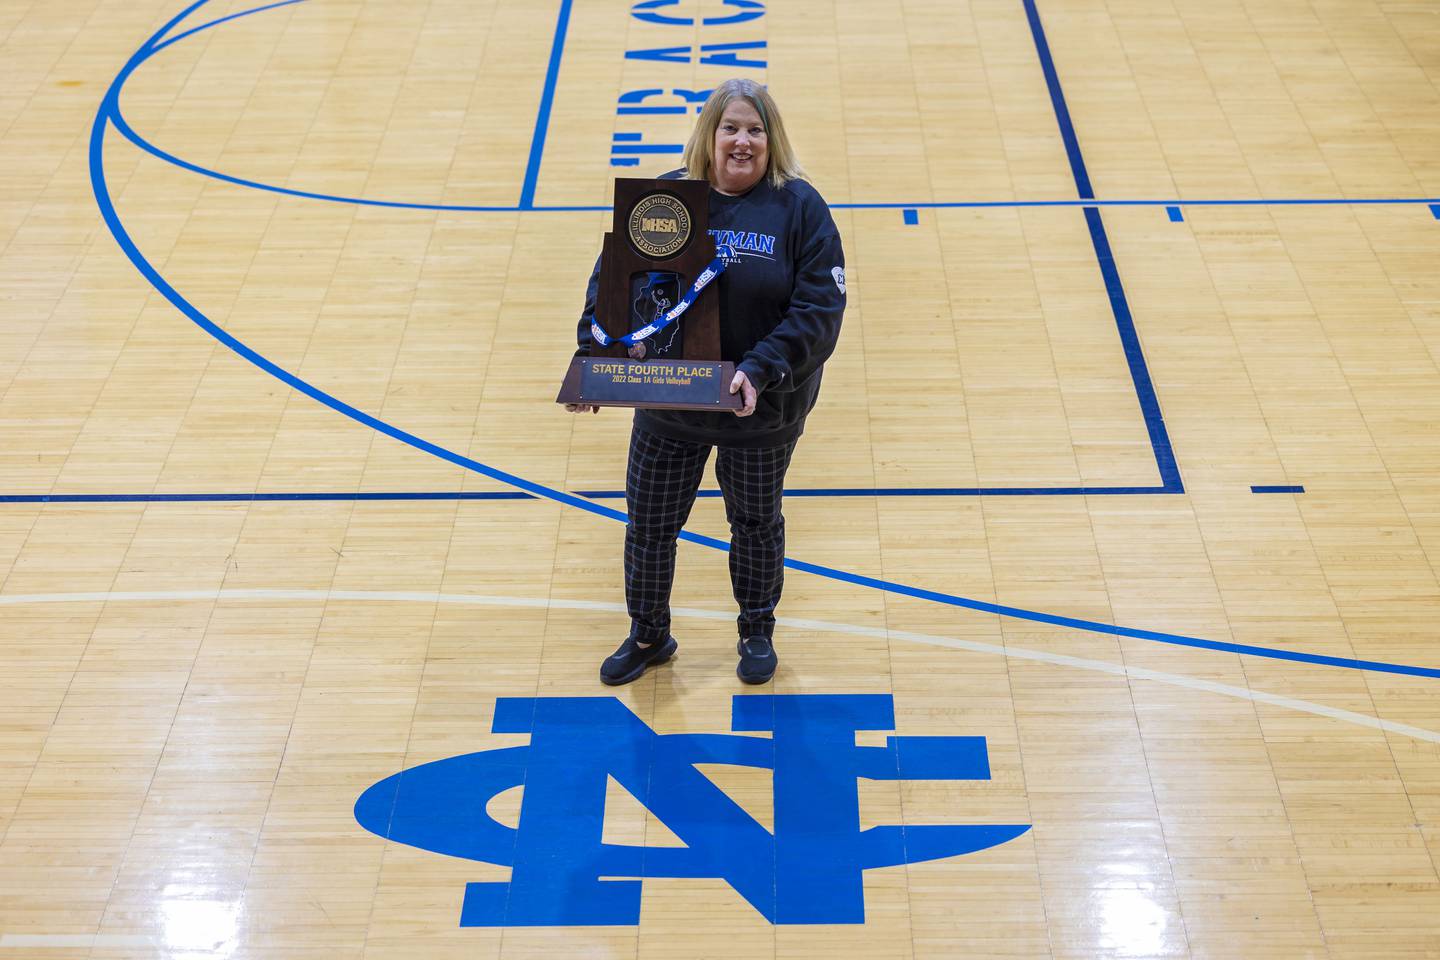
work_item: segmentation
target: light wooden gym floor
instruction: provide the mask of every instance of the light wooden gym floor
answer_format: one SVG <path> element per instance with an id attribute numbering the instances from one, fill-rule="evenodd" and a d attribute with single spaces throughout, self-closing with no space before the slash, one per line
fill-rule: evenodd
<path id="1" fill-rule="evenodd" d="M 695 0 L 635 6 L 628 0 L 304 0 L 234 17 L 137 56 L 184 7 L 173 0 L 0 0 L 0 959 L 14 957 L 1422 958 L 1440 956 L 1440 217 L 1440 22 L 1432 0 L 1037 0 L 1055 71 L 1050 84 L 1023 0 Z M 703 89 L 732 74 L 769 82 L 814 183 L 834 206 L 848 256 L 849 305 L 842 340 L 788 481 L 789 571 L 773 688 L 740 689 L 725 555 L 685 542 L 675 596 L 680 657 L 628 688 L 602 688 L 596 666 L 624 635 L 619 511 L 628 413 L 572 418 L 552 404 L 617 175 L 657 175 L 676 157 L 627 150 L 682 140 L 694 116 L 616 114 L 626 91 Z M 730 734 L 732 696 L 892 694 L 898 736 L 985 737 L 991 780 L 858 783 L 862 825 L 1026 823 L 1024 835 L 979 853 L 867 871 L 864 924 L 772 925 L 721 879 L 645 879 L 639 926 L 461 927 L 466 882 L 505 881 L 510 870 L 389 842 L 359 826 L 352 807 L 369 786 L 420 764 L 526 742 L 491 729 L 497 697 L 618 697 L 656 732 Z M 666 825 L 616 787 L 604 815 L 607 840 L 673 846 Z M 707 766 L 704 771 L 762 824 L 774 825 L 766 770 Z M 169 29 L 168 38 L 261 5 L 255 0 L 212 0 Z M 689 530 L 727 538 L 719 500 L 698 502 Z M 490 810 L 513 826 L 524 794 L 510 790 Z M 1068 150 L 1054 92 L 1063 92 L 1079 151 Z M 693 62 L 724 44 L 740 65 Z"/>

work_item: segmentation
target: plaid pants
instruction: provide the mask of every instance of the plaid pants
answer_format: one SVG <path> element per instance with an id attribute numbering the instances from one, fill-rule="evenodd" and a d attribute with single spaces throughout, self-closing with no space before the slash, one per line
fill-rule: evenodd
<path id="1" fill-rule="evenodd" d="M 711 448 L 708 444 L 671 439 L 632 427 L 626 485 L 628 513 L 624 555 L 626 599 L 634 637 L 643 643 L 664 640 L 670 632 L 670 597 L 675 569 L 677 537 L 690 514 Z M 729 563 L 733 593 L 740 611 L 737 621 L 740 638 L 774 635 L 774 613 L 783 588 L 784 524 L 781 508 L 783 481 L 797 441 L 769 448 L 719 447 L 715 470 L 732 533 Z"/>

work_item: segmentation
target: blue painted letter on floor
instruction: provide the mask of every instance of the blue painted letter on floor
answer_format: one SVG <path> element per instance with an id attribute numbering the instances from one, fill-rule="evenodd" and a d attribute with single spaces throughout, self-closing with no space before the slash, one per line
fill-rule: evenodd
<path id="1" fill-rule="evenodd" d="M 894 729 L 893 701 L 889 695 L 735 696 L 732 708 L 732 731 L 772 733 L 771 737 L 724 734 L 657 734 L 616 698 L 509 698 L 497 700 L 493 732 L 530 734 L 530 744 L 453 757 L 397 773 L 366 790 L 354 808 L 360 825 L 388 839 L 434 852 L 513 868 L 510 881 L 468 883 L 460 917 L 462 927 L 638 925 L 642 878 L 721 878 L 765 918 L 776 924 L 864 923 L 863 870 L 955 856 L 1002 844 L 1024 833 L 1029 825 L 892 825 L 860 830 L 857 780 L 988 780 L 991 775 L 983 736 L 888 737 L 885 747 L 855 746 L 856 731 Z M 649 847 L 602 843 L 607 784 L 613 778 L 686 845 Z M 695 768 L 697 764 L 724 764 L 774 770 L 774 833 L 768 830 Z M 524 784 L 518 829 L 495 822 L 485 808 L 494 795 Z"/>

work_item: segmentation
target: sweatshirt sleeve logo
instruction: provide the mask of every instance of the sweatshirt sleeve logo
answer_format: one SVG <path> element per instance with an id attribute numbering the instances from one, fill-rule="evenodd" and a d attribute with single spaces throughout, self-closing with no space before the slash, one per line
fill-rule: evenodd
<path id="1" fill-rule="evenodd" d="M 846 287 L 845 268 L 837 266 L 831 269 L 831 273 L 835 283 L 839 291 L 842 295 L 846 294 Z"/>

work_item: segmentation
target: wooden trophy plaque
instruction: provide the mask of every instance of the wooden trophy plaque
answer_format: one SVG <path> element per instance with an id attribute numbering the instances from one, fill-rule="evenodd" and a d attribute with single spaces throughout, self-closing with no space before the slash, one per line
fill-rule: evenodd
<path id="1" fill-rule="evenodd" d="M 573 358 L 555 402 L 608 406 L 695 410 L 739 410 L 744 405 L 741 393 L 729 394 L 735 364 L 720 359 L 718 290 L 700 289 L 685 312 L 667 325 L 663 323 L 715 260 L 715 245 L 708 232 L 709 183 L 701 180 L 619 178 L 615 183 L 613 230 L 604 236 L 594 319 L 612 342 L 608 347 L 592 340 L 590 356 Z M 661 329 L 642 340 L 646 347 L 645 360 L 632 360 L 620 338 L 653 326 Z"/>

